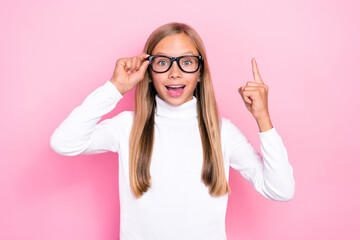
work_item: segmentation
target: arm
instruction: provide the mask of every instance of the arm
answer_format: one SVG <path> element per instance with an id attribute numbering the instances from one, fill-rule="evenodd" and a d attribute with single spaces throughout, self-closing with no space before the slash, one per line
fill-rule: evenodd
<path id="1" fill-rule="evenodd" d="M 261 142 L 261 150 L 263 157 L 257 152 L 242 133 L 229 119 L 224 122 L 224 133 L 226 137 L 227 145 L 225 149 L 229 157 L 229 162 L 230 166 L 242 174 L 244 178 L 251 182 L 256 190 L 268 199 L 279 201 L 287 201 L 293 198 L 295 190 L 295 181 L 293 175 L 293 169 L 288 160 L 287 152 L 281 138 L 274 127 L 269 130 L 262 132 L 258 132 Z"/>
<path id="2" fill-rule="evenodd" d="M 128 134 L 132 124 L 132 116 L 130 112 L 123 112 L 119 114 L 111 119 L 107 119 L 97 124 L 101 117 L 114 109 L 117 103 L 123 96 L 127 92 L 134 88 L 140 81 L 144 79 L 144 75 L 149 63 L 146 58 L 151 55 L 142 52 L 140 55 L 129 58 L 121 58 L 117 60 L 112 78 L 102 86 L 98 88 L 88 96 L 80 106 L 76 107 L 64 121 L 55 131 L 51 137 L 50 142 L 52 148 L 58 153 L 64 155 L 72 156 L 80 154 L 95 154 L 110 151 L 115 152 L 119 151 L 120 138 Z"/>
<path id="3" fill-rule="evenodd" d="M 118 101 L 123 97 L 115 86 L 108 80 L 104 85 L 98 88 L 86 97 L 82 104 L 74 109 L 71 113 L 60 125 L 54 132 L 50 139 L 50 144 L 53 150 L 62 155 L 71 156 L 82 154 L 96 154 L 109 151 L 116 152 L 119 150 L 119 126 L 125 119 L 128 112 L 123 112 L 111 119 L 107 119 L 97 124 L 100 121 L 101 117 L 114 109 Z"/>

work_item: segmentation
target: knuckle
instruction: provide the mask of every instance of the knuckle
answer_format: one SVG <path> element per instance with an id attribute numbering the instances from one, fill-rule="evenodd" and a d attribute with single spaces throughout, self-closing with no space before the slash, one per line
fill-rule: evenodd
<path id="1" fill-rule="evenodd" d="M 119 59 L 116 63 L 116 67 L 125 67 L 126 65 L 126 63 L 121 59 Z"/>
<path id="2" fill-rule="evenodd" d="M 247 84 L 247 86 L 256 86 L 256 83 L 252 81 L 248 81 Z"/>

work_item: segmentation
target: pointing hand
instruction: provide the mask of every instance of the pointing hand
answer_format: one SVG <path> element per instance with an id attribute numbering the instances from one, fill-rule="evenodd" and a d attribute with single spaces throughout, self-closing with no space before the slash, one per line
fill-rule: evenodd
<path id="1" fill-rule="evenodd" d="M 257 120 L 269 117 L 268 102 L 268 87 L 263 81 L 260 74 L 254 57 L 252 60 L 252 68 L 253 76 L 255 81 L 248 81 L 246 85 L 239 88 L 238 91 L 243 99 L 246 107 Z"/>

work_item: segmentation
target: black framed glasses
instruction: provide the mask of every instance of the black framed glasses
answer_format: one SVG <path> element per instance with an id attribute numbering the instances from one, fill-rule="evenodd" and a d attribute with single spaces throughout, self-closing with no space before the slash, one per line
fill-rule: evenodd
<path id="1" fill-rule="evenodd" d="M 150 66 L 151 70 L 157 73 L 164 73 L 168 71 L 171 67 L 174 61 L 176 61 L 180 69 L 184 72 L 189 73 L 193 73 L 197 71 L 202 63 L 203 63 L 203 57 L 199 55 L 187 55 L 176 57 L 171 57 L 163 55 L 154 55 L 146 58 L 145 60 L 149 60 L 150 62 Z"/>

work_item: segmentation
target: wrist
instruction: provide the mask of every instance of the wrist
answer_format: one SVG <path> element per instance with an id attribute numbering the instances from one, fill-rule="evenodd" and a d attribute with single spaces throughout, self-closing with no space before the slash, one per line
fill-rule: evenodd
<path id="1" fill-rule="evenodd" d="M 273 128 L 273 126 L 269 115 L 265 115 L 267 116 L 264 116 L 257 118 L 256 119 L 259 129 L 260 132 L 264 132 L 269 130 Z"/>
<path id="2" fill-rule="evenodd" d="M 111 79 L 110 81 L 117 89 L 120 93 L 122 95 L 123 95 L 128 91 L 126 91 L 124 86 L 121 84 L 120 84 L 115 80 Z"/>

